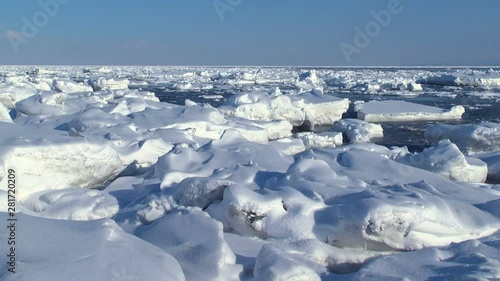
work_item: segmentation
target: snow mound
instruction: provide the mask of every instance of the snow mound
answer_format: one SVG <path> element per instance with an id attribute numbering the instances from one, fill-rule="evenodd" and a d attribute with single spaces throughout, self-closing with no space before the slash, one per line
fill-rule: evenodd
<path id="1" fill-rule="evenodd" d="M 159 128 L 166 129 L 180 129 L 178 130 L 194 129 L 194 135 L 199 137 L 211 139 L 219 139 L 226 129 L 233 129 L 239 131 L 243 136 L 249 140 L 260 143 L 268 143 L 270 131 L 256 125 L 251 126 L 246 122 L 239 124 L 238 120 L 228 120 L 218 109 L 210 107 L 204 107 L 197 105 L 191 106 L 177 106 L 172 108 L 158 109 L 147 108 L 146 110 L 128 115 L 128 117 L 132 118 L 135 125 L 143 129 L 155 130 Z"/>
<path id="2" fill-rule="evenodd" d="M 238 275 L 241 271 L 241 266 L 235 265 L 236 257 L 227 244 L 224 239 L 223 234 L 222 224 L 211 218 L 206 213 L 199 211 L 195 211 L 187 213 L 177 212 L 167 214 L 152 223 L 152 224 L 139 227 L 134 233 L 140 238 L 162 249 L 166 252 L 174 257 L 180 264 L 187 280 L 221 280 L 222 277 L 227 280 L 238 280 Z"/>
<path id="3" fill-rule="evenodd" d="M 481 183 L 485 182 L 488 174 L 488 165 L 477 158 L 465 157 L 456 145 L 447 140 L 443 140 L 433 147 L 425 149 L 422 153 L 408 154 L 396 158 L 396 160 L 402 163 L 433 172 L 448 178 L 453 181 Z"/>
<path id="4" fill-rule="evenodd" d="M 449 139 L 459 147 L 464 153 L 471 155 L 475 153 L 494 151 L 500 151 L 500 124 L 488 122 L 484 122 L 477 125 L 470 124 L 458 125 L 434 125 L 427 128 L 425 132 L 425 137 L 432 142 L 436 143 L 444 139 Z"/>
<path id="5" fill-rule="evenodd" d="M 465 112 L 465 108 L 462 106 L 455 106 L 449 110 L 418 104 L 402 101 L 389 100 L 387 101 L 374 101 L 356 105 L 355 110 L 357 113 L 357 118 L 369 122 L 379 122 L 402 121 L 429 120 L 447 120 L 460 119 Z"/>
<path id="6" fill-rule="evenodd" d="M 4 163 L 4 169 L 16 169 L 23 182 L 23 187 L 18 190 L 17 198 L 21 200 L 33 193 L 49 189 L 61 189 L 73 187 L 90 188 L 99 187 L 108 180 L 112 179 L 124 168 L 116 150 L 108 143 L 104 141 L 89 141 L 82 138 L 63 136 L 56 131 L 49 131 L 6 123 L 0 123 L 0 135 L 9 137 L 1 139 L 0 161 Z M 6 178 L 1 178 L 2 189 L 6 188 Z"/>
<path id="7" fill-rule="evenodd" d="M 162 188 L 166 188 L 178 183 L 189 177 L 207 177 L 212 176 L 238 182 L 242 181 L 247 183 L 251 183 L 259 171 L 285 171 L 292 160 L 290 156 L 284 155 L 272 146 L 260 144 L 248 141 L 237 131 L 232 130 L 226 130 L 220 139 L 211 141 L 197 149 L 187 145 L 177 145 L 168 153 L 160 158 L 155 166 L 154 177 L 160 179 Z"/>
<path id="8" fill-rule="evenodd" d="M 322 279 L 313 270 L 306 265 L 289 256 L 282 250 L 276 246 L 272 245 L 264 245 L 261 249 L 256 259 L 254 274 L 256 280 L 269 281 L 291 280 L 298 281 L 319 281 Z"/>
<path id="9" fill-rule="evenodd" d="M 275 190 L 277 186 L 290 186 L 305 195 L 323 200 L 326 206 L 316 203 L 315 213 L 310 216 L 302 216 L 285 224 L 286 217 L 278 206 L 282 200 L 289 211 L 288 202 L 278 197 L 274 199 L 273 216 L 267 215 L 259 220 L 260 224 L 266 225 L 264 233 L 272 233 L 272 237 L 277 237 L 276 229 L 269 224 L 274 216 L 280 218 L 280 227 L 288 230 L 288 235 L 293 234 L 305 239 L 311 234 L 307 229 L 314 229 L 313 236 L 320 241 L 325 241 L 339 248 L 361 248 L 381 251 L 398 249 L 403 250 L 418 249 L 431 246 L 445 246 L 452 242 L 460 242 L 465 240 L 484 237 L 496 231 L 500 223 L 499 216 L 478 205 L 498 198 L 485 189 L 458 184 L 430 172 L 399 163 L 390 159 L 391 151 L 385 148 L 369 144 L 363 144 L 309 151 L 296 155 L 296 161 L 280 179 L 271 180 L 266 184 L 267 188 Z M 267 213 L 256 211 L 258 218 Z M 268 203 L 259 204 L 259 208 L 264 208 Z M 224 195 L 223 202 L 232 197 Z M 251 202 L 265 201 L 255 199 Z"/>
<path id="10" fill-rule="evenodd" d="M 331 129 L 332 131 L 341 132 L 345 135 L 350 143 L 369 143 L 374 138 L 383 138 L 383 130 L 382 126 L 378 124 L 374 124 L 355 119 L 343 119 L 334 124 Z"/>
<path id="11" fill-rule="evenodd" d="M 0 267 L 0 275 L 3 281 L 23 281 L 42 280 L 65 281 L 70 280 L 81 281 L 146 280 L 151 281 L 170 280 L 174 281 L 185 280 L 182 270 L 177 261 L 171 256 L 154 246 L 134 236 L 127 234 L 113 221 L 108 219 L 84 222 L 44 219 L 21 214 L 17 214 L 19 224 L 22 225 L 23 234 L 16 237 L 16 250 L 17 263 L 16 268 L 16 273 L 7 272 L 7 266 Z M 1 231 L 0 238 L 3 242 L 7 240 L 8 231 Z M 7 255 L 1 255 L 0 261 L 3 265 L 7 264 Z M 0 213 L 2 220 L 6 221 L 8 213 Z"/>
<path id="12" fill-rule="evenodd" d="M 415 280 L 494 280 L 500 278 L 500 251 L 498 251 L 498 247 L 500 240 L 497 235 L 496 238 L 482 242 L 477 240 L 473 240 L 451 245 L 443 248 L 429 248 L 413 252 L 401 253 L 380 258 L 368 264 L 353 276 L 353 280 L 372 280 L 376 281 L 395 280 L 401 280 L 403 276 Z"/>
<path id="13" fill-rule="evenodd" d="M 32 211 L 31 215 L 47 218 L 67 220 L 95 220 L 105 218 L 110 218 L 116 214 L 119 208 L 117 200 L 109 194 L 96 190 L 92 190 L 74 188 L 51 191 L 43 191 L 32 194 L 26 198 L 20 204 Z"/>

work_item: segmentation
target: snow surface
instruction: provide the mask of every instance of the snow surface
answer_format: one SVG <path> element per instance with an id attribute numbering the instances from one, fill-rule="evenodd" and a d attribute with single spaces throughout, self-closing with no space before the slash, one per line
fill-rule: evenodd
<path id="1" fill-rule="evenodd" d="M 17 274 L 7 272 L 7 255 L 0 255 L 0 279 L 21 281 L 44 280 L 197 280 L 410 280 L 499 279 L 500 186 L 489 183 L 500 180 L 498 123 L 447 125 L 445 119 L 460 119 L 464 110 L 459 105 L 450 110 L 399 101 L 363 101 L 383 99 L 379 95 L 401 96 L 462 97 L 490 102 L 494 96 L 497 70 L 474 70 L 418 68 L 399 69 L 261 68 L 251 67 L 51 66 L 43 67 L 1 66 L 0 74 L 0 219 L 6 221 L 9 207 L 7 197 L 8 169 L 15 169 L 17 177 Z M 437 124 L 428 128 L 425 134 L 435 145 L 420 152 L 409 152 L 408 148 L 377 146 L 384 133 L 380 125 L 368 122 L 438 120 Z M 454 82 L 446 87 L 466 89 L 466 93 L 443 92 L 430 81 L 443 75 L 460 77 L 461 84 Z M 341 119 L 352 114 L 351 101 L 366 120 Z M 0 231 L 0 248 L 6 250 L 8 232 Z M 168 95 L 176 104 L 160 102 L 161 94 Z M 487 93 L 472 88 L 489 88 Z"/>

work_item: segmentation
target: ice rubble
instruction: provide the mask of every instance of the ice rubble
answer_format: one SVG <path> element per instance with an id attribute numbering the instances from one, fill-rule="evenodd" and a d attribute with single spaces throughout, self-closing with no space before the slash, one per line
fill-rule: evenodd
<path id="1" fill-rule="evenodd" d="M 436 125 L 428 127 L 425 132 L 425 137 L 435 143 L 443 139 L 449 139 L 459 147 L 464 152 L 471 155 L 477 153 L 483 152 L 500 151 L 500 123 L 484 122 L 479 124 L 449 125 Z"/>
<path id="2" fill-rule="evenodd" d="M 498 278 L 497 232 L 500 226 L 498 187 L 480 183 L 486 176 L 485 164 L 458 151 L 492 151 L 473 155 L 488 164 L 488 178 L 498 175 L 498 153 L 495 124 L 483 124 L 456 136 L 437 136 L 435 146 L 420 153 L 410 153 L 404 148 L 389 148 L 366 143 L 383 134 L 379 126 L 358 120 L 342 120 L 333 127 L 340 132 L 292 133 L 292 126 L 333 125 L 349 107 L 349 101 L 324 94 L 319 88 L 340 81 L 339 89 L 365 88 L 379 92 L 420 90 L 418 80 L 435 72 L 419 70 L 388 71 L 362 70 L 362 76 L 351 70 L 318 70 L 298 74 L 295 69 L 249 68 L 130 67 L 98 68 L 66 67 L 48 68 L 46 73 L 19 74 L 23 68 L 13 67 L 0 75 L 0 99 L 5 106 L 0 123 L 0 177 L 5 181 L 5 169 L 13 167 L 19 171 L 20 187 L 18 207 L 26 235 L 20 236 L 20 252 L 19 275 L 9 275 L 4 268 L 0 269 L 1 280 L 67 279 L 70 275 L 95 280 L 200 280 L 318 280 L 404 277 L 414 275 L 423 279 L 453 276 L 456 267 L 472 278 Z M 161 84 L 169 89 L 190 84 L 191 89 L 217 87 L 240 90 L 221 109 L 188 101 L 184 105 L 161 103 L 151 92 L 127 89 L 128 84 Z M 403 118 L 443 118 L 446 113 L 439 109 L 389 102 L 376 117 Z M 0 213 L 7 210 L 6 200 L 1 200 Z M 266 92 L 270 84 L 284 89 Z M 342 131 L 345 135 L 352 144 L 344 145 Z M 404 116 L 394 115 L 394 106 L 398 108 Z M 0 243 L 6 239 L 4 232 L 0 232 Z M 5 189 L 0 189 L 0 197 L 6 197 Z M 78 82 L 66 77 L 82 77 Z M 110 185 L 105 182 L 119 176 Z M 103 186 L 103 190 L 86 189 Z"/>
<path id="3" fill-rule="evenodd" d="M 500 87 L 500 72 L 491 70 L 485 71 L 480 71 L 472 70 L 470 71 L 459 71 L 449 74 L 433 75 L 420 80 L 419 83 L 434 85 L 455 86 L 464 86 L 487 87 Z"/>
<path id="4" fill-rule="evenodd" d="M 369 122 L 407 121 L 422 120 L 447 120 L 460 119 L 465 112 L 465 108 L 462 106 L 455 106 L 448 110 L 444 110 L 439 108 L 402 101 L 388 100 L 386 101 L 375 101 L 359 104 L 355 106 L 355 110 L 359 119 Z"/>
<path id="5" fill-rule="evenodd" d="M 304 92 L 294 95 L 286 95 L 280 94 L 271 96 L 266 93 L 249 93 L 237 94 L 230 98 L 221 109 L 226 115 L 244 118 L 252 120 L 263 120 L 267 121 L 278 120 L 286 120 L 295 126 L 302 126 L 313 127 L 317 125 L 331 125 L 336 121 L 341 119 L 343 114 L 349 109 L 349 99 L 341 99 L 325 94 L 319 89 L 314 89 L 308 92 Z"/>
<path id="6" fill-rule="evenodd" d="M 378 124 L 374 124 L 355 119 L 344 119 L 337 122 L 333 125 L 331 129 L 332 131 L 341 132 L 346 136 L 348 141 L 352 143 L 369 143 L 372 139 L 377 138 L 383 137 L 383 130 L 382 126 Z"/>

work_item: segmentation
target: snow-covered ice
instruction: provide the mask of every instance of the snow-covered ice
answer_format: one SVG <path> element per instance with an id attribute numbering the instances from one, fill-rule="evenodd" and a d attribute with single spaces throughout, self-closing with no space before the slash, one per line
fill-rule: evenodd
<path id="1" fill-rule="evenodd" d="M 447 140 L 442 140 L 434 147 L 428 148 L 420 153 L 399 155 L 396 159 L 398 161 L 405 164 L 437 173 L 454 181 L 471 182 L 480 183 L 486 181 L 489 168 L 487 164 L 477 158 L 467 157 L 462 153 L 456 145 Z"/>
<path id="2" fill-rule="evenodd" d="M 174 281 L 185 280 L 183 272 L 179 264 L 174 258 L 158 248 L 132 235 L 126 233 L 113 221 L 109 219 L 81 222 L 38 218 L 27 215 L 18 214 L 18 228 L 22 225 L 22 229 L 18 229 L 19 234 L 16 238 L 17 262 L 16 273 L 12 274 L 7 271 L 7 255 L 1 255 L 0 260 L 2 264 L 0 275 L 4 281 L 25 280 L 44 280 L 63 281 L 72 280 L 83 281 L 90 280 L 99 281 L 122 280 L 170 280 Z M 0 234 L 0 240 L 5 243 L 8 232 L 3 230 Z M 6 222 L 7 213 L 0 213 L 0 218 Z"/>
<path id="3" fill-rule="evenodd" d="M 295 126 L 302 126 L 313 127 L 317 125 L 331 125 L 336 121 L 341 119 L 343 114 L 349 109 L 349 100 L 337 98 L 333 96 L 324 94 L 321 89 L 314 89 L 309 91 L 293 95 L 284 95 L 280 94 L 271 96 L 266 93 L 247 93 L 235 95 L 228 100 L 222 110 L 226 115 L 231 116 L 240 117 L 252 120 L 264 120 L 268 121 L 277 120 L 286 120 Z"/>
<path id="4" fill-rule="evenodd" d="M 483 152 L 500 151 L 500 123 L 485 122 L 478 124 L 450 125 L 441 125 L 429 126 L 425 131 L 425 137 L 434 143 L 444 139 L 449 139 L 459 147 L 463 151 L 468 154 L 471 154 Z"/>
<path id="5" fill-rule="evenodd" d="M 5 266 L 0 267 L 0 279 L 21 281 L 44 280 L 248 280 L 438 280 L 467 278 L 481 280 L 500 278 L 499 268 L 500 188 L 492 184 L 500 181 L 500 144 L 498 122 L 478 122 L 473 114 L 484 108 L 494 113 L 496 86 L 498 70 L 477 70 L 430 68 L 307 68 L 279 67 L 49 66 L 43 67 L 1 66 L 0 75 L 0 219 L 6 221 L 8 214 L 8 170 L 15 169 L 18 228 L 16 274 L 10 274 Z M 410 145 L 393 147 L 394 130 L 422 139 L 423 129 L 432 146 L 415 152 Z M 7 245 L 7 232 L 0 231 L 0 245 Z M 476 101 L 467 105 L 468 114 L 464 114 L 460 101 Z M 5 265 L 8 257 L 2 254 L 0 262 Z"/>
<path id="6" fill-rule="evenodd" d="M 453 106 L 450 110 L 446 110 L 434 107 L 418 104 L 402 101 L 388 100 L 390 101 L 375 101 L 356 105 L 355 109 L 358 119 L 370 122 L 406 121 L 431 120 L 441 120 L 460 119 L 465 112 L 465 108 L 462 106 Z"/>
<path id="7" fill-rule="evenodd" d="M 370 123 L 355 119 L 344 119 L 337 122 L 333 125 L 331 129 L 332 131 L 341 132 L 346 136 L 349 142 L 354 143 L 366 143 L 370 142 L 374 138 L 379 138 L 383 137 L 383 129 L 381 125 L 377 124 Z"/>

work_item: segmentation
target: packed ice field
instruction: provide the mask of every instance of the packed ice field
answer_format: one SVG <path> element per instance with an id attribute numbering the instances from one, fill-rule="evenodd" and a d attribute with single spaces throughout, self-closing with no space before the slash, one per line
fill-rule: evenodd
<path id="1" fill-rule="evenodd" d="M 485 68 L 338 68 L 202 67 L 0 66 L 0 220 L 8 225 L 8 173 L 16 172 L 16 273 L 8 272 L 8 232 L 0 231 L 0 279 L 21 281 L 232 280 L 485 280 L 500 279 L 500 184 L 500 91 L 500 70 Z"/>

